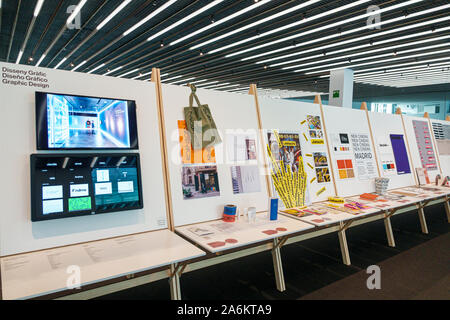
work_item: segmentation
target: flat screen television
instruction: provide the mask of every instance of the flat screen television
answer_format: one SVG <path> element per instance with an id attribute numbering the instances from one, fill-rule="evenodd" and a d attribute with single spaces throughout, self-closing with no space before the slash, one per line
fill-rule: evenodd
<path id="1" fill-rule="evenodd" d="M 37 221 L 72 217 L 138 209 L 143 208 L 139 153 L 120 153 L 112 154 L 98 153 L 96 154 L 32 154 L 30 158 L 31 168 L 31 221 Z"/>
<path id="2" fill-rule="evenodd" d="M 63 94 L 36 92 L 36 126 L 37 150 L 44 150 L 109 149 L 138 149 L 138 143 L 136 113 L 136 101 L 97 97 L 79 96 Z"/>

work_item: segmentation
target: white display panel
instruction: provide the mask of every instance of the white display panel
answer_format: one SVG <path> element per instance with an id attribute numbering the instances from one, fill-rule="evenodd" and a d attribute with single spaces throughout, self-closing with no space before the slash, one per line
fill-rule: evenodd
<path id="1" fill-rule="evenodd" d="M 375 151 L 377 156 L 379 169 L 382 177 L 386 177 L 390 179 L 388 189 L 392 189 L 415 185 L 416 183 L 414 174 L 414 170 L 409 153 L 407 150 L 407 142 L 401 116 L 396 114 L 387 114 L 375 112 L 369 112 L 369 120 L 371 125 L 373 137 L 375 145 Z M 404 156 L 402 164 L 409 167 L 409 173 L 398 174 L 397 167 L 397 163 L 392 145 L 391 136 L 400 136 L 403 140 L 403 144 L 406 148 L 405 152 L 408 158 L 407 162 Z M 394 163 L 394 169 L 386 169 L 386 165 Z"/>
<path id="2" fill-rule="evenodd" d="M 163 183 L 161 151 L 155 88 L 154 83 L 65 71 L 2 63 L 0 64 L 2 81 L 0 88 L 1 103 L 0 114 L 3 119 L 11 119 L 4 122 L 0 129 L 2 137 L 1 148 L 7 154 L 0 162 L 3 169 L 3 183 L 0 189 L 2 208 L 0 215 L 0 256 L 8 255 L 135 233 L 159 229 L 167 228 L 165 198 Z M 137 115 L 144 209 L 113 213 L 37 222 L 31 222 L 30 197 L 30 154 L 36 153 L 35 112 L 35 91 L 135 100 L 137 107 Z M 47 212 L 55 211 L 60 204 L 47 202 Z M 47 190 L 47 196 L 51 197 L 58 190 Z"/>
<path id="3" fill-rule="evenodd" d="M 436 150 L 437 155 L 438 153 L 439 161 L 440 165 L 443 176 L 450 176 L 450 121 L 430 119 L 431 124 L 434 135 L 434 139 Z"/>
<path id="4" fill-rule="evenodd" d="M 316 168 L 313 156 L 307 156 L 316 153 L 326 153 L 329 163 L 329 158 L 325 136 L 321 140 L 324 142 L 320 144 L 312 144 L 312 140 L 308 128 L 307 115 L 322 118 L 319 104 L 315 104 L 279 99 L 275 99 L 260 97 L 259 102 L 263 131 L 272 130 L 278 130 L 279 133 L 286 132 L 299 133 L 305 170 L 307 174 L 307 187 L 310 201 L 315 202 L 325 200 L 330 196 L 334 196 L 335 192 L 332 180 L 331 168 L 328 163 L 330 182 L 323 182 L 319 183 L 316 174 Z M 322 130 L 310 130 L 315 132 L 321 131 L 324 136 L 323 123 L 323 119 L 321 119 L 322 125 Z M 324 188 L 326 189 L 319 194 L 317 193 Z M 268 134 L 264 133 L 265 139 Z M 316 179 L 311 183 L 314 178 Z"/>
<path id="5" fill-rule="evenodd" d="M 330 147 L 331 160 L 333 165 L 333 173 L 337 190 L 337 194 L 342 197 L 352 196 L 375 191 L 374 178 L 379 176 L 378 171 L 373 143 L 368 125 L 368 121 L 365 109 L 361 110 L 328 106 L 323 106 L 323 111 L 327 137 Z M 345 162 L 351 162 L 351 169 L 347 169 Z"/>
<path id="6" fill-rule="evenodd" d="M 162 89 L 167 146 L 168 150 L 168 163 L 174 222 L 175 226 L 179 226 L 207 221 L 221 218 L 225 205 L 232 204 L 241 208 L 256 207 L 258 212 L 267 210 L 267 191 L 266 178 L 262 175 L 263 161 L 259 138 L 257 114 L 253 96 L 236 94 L 202 89 L 197 89 L 197 94 L 202 104 L 208 104 L 223 142 L 215 146 L 215 162 L 183 165 L 179 139 L 178 120 L 184 120 L 184 108 L 189 105 L 190 88 L 163 84 Z M 217 173 L 220 194 L 216 191 L 201 195 L 195 188 L 194 181 L 199 174 L 201 166 L 216 167 L 216 169 L 206 168 L 208 176 L 213 172 Z M 247 178 L 253 170 L 243 170 L 242 175 L 246 177 L 242 184 L 242 188 L 232 184 L 232 167 L 237 165 L 244 166 L 259 166 L 259 177 Z M 251 139 L 255 138 L 256 154 L 256 160 L 247 160 L 240 156 L 235 156 L 242 148 L 242 135 L 248 135 Z M 259 191 L 255 193 L 255 186 L 247 183 L 259 180 Z M 186 198 L 183 189 L 190 193 L 190 198 Z M 235 193 L 238 189 L 244 192 Z M 182 179 L 183 166 L 185 169 Z M 229 148 L 230 144 L 236 147 Z M 230 153 L 230 149 L 235 151 Z"/>

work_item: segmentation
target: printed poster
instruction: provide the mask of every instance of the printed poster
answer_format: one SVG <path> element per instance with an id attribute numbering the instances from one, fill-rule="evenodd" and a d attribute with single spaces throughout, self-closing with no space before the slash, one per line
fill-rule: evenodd
<path id="1" fill-rule="evenodd" d="M 316 177 L 318 183 L 330 182 L 331 181 L 330 176 L 330 172 L 328 163 L 327 154 L 324 152 L 314 152 L 313 154 L 314 162 Z"/>
<path id="2" fill-rule="evenodd" d="M 244 161 L 249 161 L 256 160 L 257 156 L 256 139 L 256 133 L 252 133 L 246 134 L 242 133 L 236 134 L 230 134 L 230 133 L 226 135 L 226 142 L 228 157 L 229 161 L 233 162 Z"/>
<path id="3" fill-rule="evenodd" d="M 324 135 L 322 127 L 321 120 L 320 116 L 317 116 L 307 115 L 307 119 L 308 131 L 310 138 L 311 144 L 315 145 L 319 145 L 324 144 Z"/>
<path id="4" fill-rule="evenodd" d="M 429 171 L 438 170 L 437 163 L 433 147 L 431 134 L 429 130 L 428 122 L 424 121 L 414 120 L 412 122 L 416 138 L 416 142 L 418 147 L 419 153 L 421 159 L 422 167 L 427 169 Z"/>
<path id="5" fill-rule="evenodd" d="M 370 138 L 368 134 L 356 133 L 351 133 L 350 138 L 351 144 L 355 161 L 355 167 L 358 179 L 362 180 L 366 180 L 377 177 L 378 173 L 376 167 L 375 157 L 370 145 Z"/>
<path id="6" fill-rule="evenodd" d="M 445 124 L 438 122 L 432 122 L 432 125 L 435 138 L 436 139 L 437 151 L 440 155 L 450 155 L 450 124 Z"/>
<path id="7" fill-rule="evenodd" d="M 398 175 L 407 174 L 411 173 L 406 146 L 404 140 L 403 135 L 399 135 L 391 134 L 390 137 L 393 151 Z"/>
<path id="8" fill-rule="evenodd" d="M 233 192 L 235 194 L 261 192 L 260 181 L 260 176 L 259 169 L 257 165 L 251 165 L 249 166 L 233 166 L 230 168 L 231 172 Z"/>
<path id="9" fill-rule="evenodd" d="M 380 155 L 380 162 L 381 160 L 383 176 L 387 176 L 396 174 L 395 158 L 394 155 L 390 140 L 385 136 L 380 136 L 377 138 L 377 142 Z"/>
<path id="10" fill-rule="evenodd" d="M 208 197 L 215 197 L 220 196 L 219 179 L 218 180 L 217 166 L 214 165 L 210 166 L 202 166 L 184 165 L 181 172 L 183 196 L 184 200 L 192 199 L 196 199 Z"/>
<path id="11" fill-rule="evenodd" d="M 215 151 L 214 146 L 210 146 L 204 149 L 194 150 L 191 143 L 190 134 L 186 127 L 186 123 L 185 120 L 178 120 L 178 127 L 180 147 L 182 163 L 187 164 L 216 163 L 215 155 Z"/>

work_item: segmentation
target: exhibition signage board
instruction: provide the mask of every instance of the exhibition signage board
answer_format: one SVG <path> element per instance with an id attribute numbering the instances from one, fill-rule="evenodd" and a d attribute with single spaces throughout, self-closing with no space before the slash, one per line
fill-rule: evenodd
<path id="1" fill-rule="evenodd" d="M 168 229 L 125 236 L 109 239 L 22 254 L 1 258 L 2 291 L 3 299 L 7 300 L 14 299 L 27 299 L 78 288 L 91 284 L 145 271 L 183 261 L 204 256 L 205 252 L 197 248 L 172 232 Z"/>
<path id="2" fill-rule="evenodd" d="M 168 228 L 163 177 L 159 123 L 155 85 L 151 82 L 134 80 L 4 63 L 0 63 L 1 74 L 0 94 L 2 98 L 0 112 L 2 118 L 11 120 L 5 122 L 0 129 L 3 136 L 2 149 L 8 155 L 2 158 L 2 164 L 6 169 L 3 178 L 5 182 L 0 191 L 3 206 L 0 218 L 0 256 L 10 255 L 142 232 Z M 31 222 L 31 186 L 30 155 L 40 153 L 37 144 L 37 126 L 46 114 L 36 114 L 36 92 L 53 93 L 51 97 L 46 96 L 45 103 L 47 110 L 47 129 L 54 133 L 47 139 L 60 149 L 64 146 L 73 149 L 70 143 L 79 140 L 74 146 L 104 147 L 97 153 L 108 152 L 116 146 L 126 146 L 120 152 L 138 153 L 141 161 L 142 194 L 143 208 L 113 213 L 77 216 L 65 219 Z M 48 188 L 42 194 L 46 212 L 60 211 L 63 197 L 58 197 L 63 192 L 70 196 L 71 187 L 74 200 L 70 202 L 72 209 L 87 209 L 90 201 L 85 201 L 96 188 L 87 190 L 81 182 L 79 188 L 69 186 Z M 75 151 L 65 150 L 53 150 L 52 154 L 73 153 L 91 154 L 92 150 Z M 130 191 L 131 183 L 122 182 L 120 191 Z M 139 143 L 133 144 L 132 130 L 136 127 Z M 104 184 L 97 192 L 109 192 L 109 187 Z M 134 109 L 136 113 L 136 125 L 131 120 Z M 137 150 L 125 150 L 137 146 Z"/>

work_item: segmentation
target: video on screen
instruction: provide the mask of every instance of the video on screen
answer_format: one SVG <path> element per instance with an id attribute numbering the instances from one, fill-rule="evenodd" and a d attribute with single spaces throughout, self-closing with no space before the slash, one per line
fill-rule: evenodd
<path id="1" fill-rule="evenodd" d="M 129 101 L 77 96 L 52 94 L 47 94 L 46 102 L 47 110 L 48 149 L 55 149 L 107 148 L 111 149 L 122 148 L 131 148 L 128 106 Z"/>

